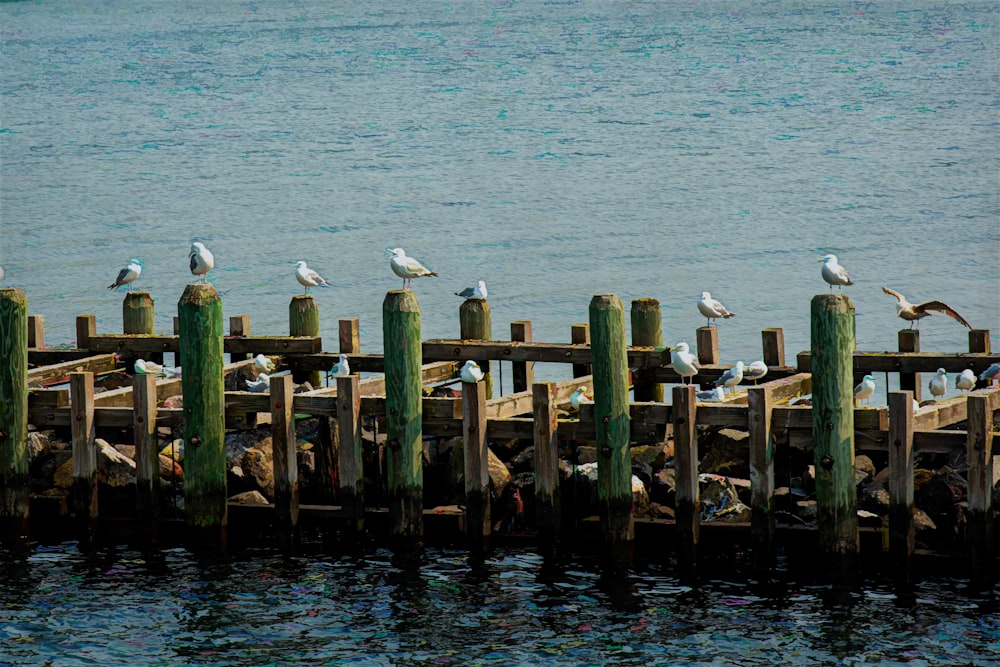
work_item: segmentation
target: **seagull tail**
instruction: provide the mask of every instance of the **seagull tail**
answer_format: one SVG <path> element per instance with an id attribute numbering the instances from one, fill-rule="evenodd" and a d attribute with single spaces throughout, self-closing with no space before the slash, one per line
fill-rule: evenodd
<path id="1" fill-rule="evenodd" d="M 736 314 L 728 311 L 723 315 L 724 320 L 732 317 Z"/>
<path id="2" fill-rule="evenodd" d="M 438 277 L 438 273 L 433 271 L 429 271 L 426 275 L 425 273 L 426 276 L 431 277 Z"/>

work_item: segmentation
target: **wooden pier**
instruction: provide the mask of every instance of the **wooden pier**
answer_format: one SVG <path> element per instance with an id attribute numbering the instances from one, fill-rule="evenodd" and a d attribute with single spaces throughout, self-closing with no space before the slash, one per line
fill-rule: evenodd
<path id="1" fill-rule="evenodd" d="M 679 563 L 695 564 L 702 530 L 717 524 L 702 517 L 699 440 L 720 427 L 747 433 L 744 458 L 749 464 L 749 512 L 745 520 L 725 523 L 751 547 L 755 566 L 768 569 L 784 539 L 777 518 L 790 482 L 776 478 L 776 451 L 811 452 L 816 508 L 813 531 L 821 554 L 848 562 L 867 555 L 861 533 L 880 533 L 877 550 L 905 568 L 915 551 L 914 504 L 915 460 L 920 454 L 965 454 L 967 495 L 963 500 L 960 545 L 974 568 L 987 571 L 996 564 L 994 431 L 1000 404 L 1000 387 L 982 386 L 965 395 L 915 407 L 918 373 L 971 370 L 978 375 L 1000 357 L 990 352 L 988 331 L 970 331 L 968 352 L 922 353 L 916 331 L 900 332 L 898 352 L 855 352 L 853 307 L 846 295 L 819 295 L 812 302 L 811 347 L 786 366 L 782 330 L 763 330 L 761 356 L 769 368 L 764 382 L 747 381 L 720 401 L 701 401 L 670 365 L 670 350 L 663 346 L 657 300 L 640 298 L 631 304 L 632 345 L 626 341 L 624 306 L 616 295 L 597 295 L 590 301 L 589 324 L 573 326 L 568 343 L 533 342 L 530 321 L 510 322 L 510 340 L 494 340 L 488 303 L 468 301 L 460 306 L 461 340 L 422 340 L 418 296 L 410 290 L 389 292 L 383 304 L 383 354 L 361 353 L 357 318 L 339 321 L 339 350 L 323 351 L 318 309 L 311 296 L 296 295 L 290 304 L 289 336 L 251 336 L 246 316 L 229 317 L 229 335 L 223 332 L 222 301 L 209 284 L 194 284 L 179 299 L 175 335 L 153 334 L 149 294 L 130 293 L 123 308 L 123 334 L 98 333 L 93 315 L 77 316 L 75 349 L 46 349 L 42 316 L 27 314 L 27 300 L 20 289 L 0 289 L 0 527 L 6 540 L 20 540 L 37 531 L 30 515 L 55 502 L 85 544 L 106 515 L 128 516 L 145 539 L 156 540 L 165 517 L 158 464 L 160 431 L 183 433 L 183 524 L 203 542 L 225 544 L 228 529 L 236 520 L 271 526 L 283 541 L 293 543 L 306 516 L 348 541 L 361 533 L 419 545 L 430 517 L 451 517 L 471 549 L 481 553 L 505 533 L 488 466 L 500 443 L 515 441 L 533 449 L 532 512 L 519 517 L 518 535 L 533 537 L 548 553 L 577 531 L 591 531 L 611 553 L 627 554 L 634 541 L 655 530 L 669 536 Z M 270 424 L 274 489 L 266 505 L 248 506 L 231 500 L 226 483 L 225 435 Z M 98 433 L 130 432 L 135 449 L 135 508 L 100 508 L 96 458 Z M 72 492 L 62 499 L 29 494 L 29 432 L 51 428 L 72 442 Z M 670 450 L 676 492 L 671 517 L 640 515 L 633 486 L 633 450 L 649 444 Z M 426 507 L 424 470 L 429 440 L 460 439 L 464 460 L 461 502 Z M 859 526 L 854 458 L 864 452 L 887 458 L 889 510 L 880 524 Z M 562 490 L 561 462 L 571 461 L 582 444 L 595 448 L 597 508 L 593 524 Z M 320 436 L 313 446 L 321 502 L 301 503 L 295 425 L 317 418 Z M 708 388 L 730 367 L 720 363 L 718 328 L 702 327 L 693 332 L 701 368 L 694 382 Z M 887 407 L 855 406 L 852 387 L 865 373 L 897 374 L 900 391 L 889 392 Z M 181 378 L 136 374 L 123 360 L 165 358 L 182 359 Z M 277 363 L 265 393 L 246 391 L 242 380 L 253 377 L 252 355 L 264 354 Z M 431 391 L 454 386 L 465 361 L 474 359 L 488 374 L 478 383 L 462 383 L 460 391 Z M 569 365 L 565 381 L 534 383 L 534 363 Z M 489 368 L 512 371 L 514 393 L 500 396 Z M 323 381 L 341 353 L 347 354 L 353 375 Z M 95 380 L 123 373 L 131 377 L 119 388 L 96 392 Z M 586 384 L 594 401 L 569 410 L 569 394 Z M 370 521 L 387 512 L 388 521 Z"/>

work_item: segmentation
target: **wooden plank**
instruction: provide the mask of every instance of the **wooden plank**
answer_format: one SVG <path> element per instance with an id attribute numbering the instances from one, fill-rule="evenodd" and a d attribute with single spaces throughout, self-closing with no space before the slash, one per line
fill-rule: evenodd
<path id="1" fill-rule="evenodd" d="M 114 371 L 117 365 L 115 354 L 99 354 L 47 366 L 37 367 L 28 371 L 27 378 L 29 385 L 42 385 L 49 384 L 59 381 L 67 381 L 71 372 L 90 372 L 97 375 Z"/>
<path id="2" fill-rule="evenodd" d="M 977 375 L 994 363 L 1000 362 L 1000 354 L 974 353 L 941 353 L 855 352 L 853 356 L 853 369 L 855 373 L 894 372 L 898 373 L 933 372 L 942 367 L 949 373 L 958 373 L 967 368 L 972 369 Z M 797 356 L 799 372 L 811 372 L 811 352 L 800 352 Z"/>
<path id="3" fill-rule="evenodd" d="M 45 349 L 29 348 L 28 353 L 28 360 L 29 368 L 35 368 L 54 365 L 59 363 L 81 359 L 94 356 L 93 352 L 88 349 L 68 348 L 51 348 Z"/>
<path id="4" fill-rule="evenodd" d="M 533 411 L 533 390 L 508 395 L 487 401 L 486 408 L 486 414 L 488 419 L 498 419 L 529 414 Z M 593 381 L 592 376 L 584 376 L 579 378 L 574 378 L 553 384 L 557 404 L 565 404 L 578 386 L 591 385 Z"/>
<path id="5" fill-rule="evenodd" d="M 266 336 L 224 336 L 224 351 L 237 354 L 260 353 L 267 355 L 296 354 L 316 354 L 322 350 L 322 337 Z M 88 348 L 93 352 L 131 353 L 136 354 L 159 352 L 177 352 L 179 348 L 179 335 L 149 335 L 95 334 L 87 337 Z"/>
<path id="6" fill-rule="evenodd" d="M 913 442 L 914 438 L 913 391 L 908 391 L 890 392 L 888 397 L 890 414 L 890 423 L 888 432 L 889 490 L 889 550 L 898 566 L 908 567 L 908 560 L 912 556 L 915 544 L 915 529 L 913 517 L 914 498 Z"/>
<path id="7" fill-rule="evenodd" d="M 470 341 L 433 339 L 423 342 L 423 356 L 425 360 L 454 360 L 463 362 L 468 359 L 489 359 L 505 361 L 528 361 L 554 363 L 591 364 L 591 352 L 588 344 L 528 343 L 509 341 Z M 668 366 L 670 362 L 669 350 L 657 350 L 648 348 L 628 349 L 629 367 Z"/>

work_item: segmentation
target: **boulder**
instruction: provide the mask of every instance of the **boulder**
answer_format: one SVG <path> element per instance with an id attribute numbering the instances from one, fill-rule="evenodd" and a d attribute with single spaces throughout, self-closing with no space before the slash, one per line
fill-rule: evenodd
<path id="1" fill-rule="evenodd" d="M 134 460 L 101 439 L 96 439 L 95 444 L 97 448 L 97 475 L 99 483 L 115 488 L 119 488 L 135 484 L 136 478 L 136 466 Z M 134 452 L 134 447 L 130 447 Z"/>
<path id="2" fill-rule="evenodd" d="M 750 521 L 750 508 L 740 501 L 736 488 L 728 478 L 720 475 L 701 473 L 699 477 L 699 490 L 700 516 L 702 521 L 722 520 L 729 521 Z"/>
<path id="3" fill-rule="evenodd" d="M 268 500 L 259 491 L 249 491 L 234 495 L 229 498 L 229 502 L 237 503 L 243 505 L 254 505 L 265 506 L 269 504 Z"/>
<path id="4" fill-rule="evenodd" d="M 715 430 L 710 430 L 699 436 L 699 450 L 701 454 L 701 459 L 699 463 L 699 470 L 705 473 L 744 478 L 749 478 L 749 432 L 726 428 Z"/>

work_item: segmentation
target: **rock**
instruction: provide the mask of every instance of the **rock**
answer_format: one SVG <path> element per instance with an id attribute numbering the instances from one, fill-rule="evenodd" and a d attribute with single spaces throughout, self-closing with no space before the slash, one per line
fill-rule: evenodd
<path id="1" fill-rule="evenodd" d="M 699 464 L 699 470 L 705 473 L 744 478 L 749 478 L 749 433 L 735 429 L 724 428 L 708 431 L 699 438 L 699 449 L 702 454 Z"/>
<path id="2" fill-rule="evenodd" d="M 72 459 L 68 458 L 67 460 L 57 467 L 53 474 L 53 483 L 56 488 L 67 490 L 71 488 L 73 484 L 73 468 Z"/>
<path id="3" fill-rule="evenodd" d="M 168 482 L 176 480 L 182 480 L 184 472 L 180 463 L 174 461 L 167 456 L 160 454 L 158 458 L 159 460 L 159 476 L 164 480 Z"/>
<path id="4" fill-rule="evenodd" d="M 596 463 L 597 459 L 597 451 L 595 446 L 584 445 L 578 447 L 576 451 L 577 459 L 577 463 L 581 465 Z"/>
<path id="5" fill-rule="evenodd" d="M 534 445 L 527 447 L 510 459 L 507 463 L 508 469 L 515 475 L 522 473 L 534 473 Z"/>
<path id="6" fill-rule="evenodd" d="M 160 450 L 160 454 L 179 462 L 183 462 L 184 458 L 184 442 L 182 438 L 174 439 Z"/>
<path id="7" fill-rule="evenodd" d="M 242 474 L 241 481 L 252 484 L 257 488 L 248 490 L 259 490 L 266 498 L 273 499 L 274 493 L 273 460 L 272 453 L 271 440 L 269 437 L 262 441 L 260 447 L 252 447 L 244 451 L 240 457 L 238 466 Z"/>
<path id="8" fill-rule="evenodd" d="M 673 520 L 675 517 L 675 513 L 673 507 L 653 502 L 651 502 L 649 508 L 649 517 L 656 519 L 668 519 Z"/>
<path id="9" fill-rule="evenodd" d="M 672 507 L 675 505 L 676 472 L 674 468 L 664 468 L 654 474 L 650 484 L 649 492 L 651 503 Z"/>
<path id="10" fill-rule="evenodd" d="M 699 475 L 700 516 L 702 521 L 710 521 L 724 518 L 728 521 L 750 521 L 750 508 L 740 501 L 737 490 L 726 476 L 703 473 Z"/>
<path id="11" fill-rule="evenodd" d="M 797 515 L 803 519 L 810 522 L 816 520 L 817 512 L 816 500 L 806 500 L 797 502 Z"/>
<path id="12" fill-rule="evenodd" d="M 505 489 L 512 479 L 512 477 L 506 465 L 494 454 L 493 450 L 488 447 L 488 469 L 492 487 L 493 493 L 495 497 L 502 497 Z"/>
<path id="13" fill-rule="evenodd" d="M 34 460 L 39 457 L 48 454 L 51 450 L 49 432 L 30 431 L 28 434 L 27 443 L 29 462 Z"/>
<path id="14" fill-rule="evenodd" d="M 258 491 L 247 491 L 230 497 L 229 502 L 237 503 L 243 505 L 250 505 L 265 506 L 269 504 L 268 500 Z"/>
<path id="15" fill-rule="evenodd" d="M 855 512 L 858 519 L 858 525 L 861 527 L 883 527 L 883 520 L 878 514 L 868 511 L 859 509 Z"/>
<path id="16" fill-rule="evenodd" d="M 134 460 L 123 454 L 102 439 L 96 439 L 94 444 L 98 447 L 97 456 L 97 475 L 99 483 L 115 488 L 119 488 L 136 483 L 136 466 Z"/>
<path id="17" fill-rule="evenodd" d="M 874 478 L 876 471 L 875 466 L 870 457 L 863 455 L 856 455 L 854 463 L 855 477 L 855 486 L 864 483 Z"/>
<path id="18" fill-rule="evenodd" d="M 635 446 L 631 448 L 631 456 L 634 467 L 636 462 L 641 462 L 653 470 L 658 470 L 664 468 L 668 460 L 672 459 L 674 455 L 673 442 L 669 441 L 668 443 L 653 445 L 645 445 Z"/>
<path id="19" fill-rule="evenodd" d="M 163 402 L 163 407 L 170 409 L 179 409 L 183 407 L 183 399 L 182 395 L 177 395 L 175 396 L 167 397 Z"/>
<path id="20" fill-rule="evenodd" d="M 918 508 L 914 508 L 913 514 L 913 518 L 915 530 L 918 534 L 923 531 L 936 531 L 937 527 L 931 518 L 922 510 Z"/>

